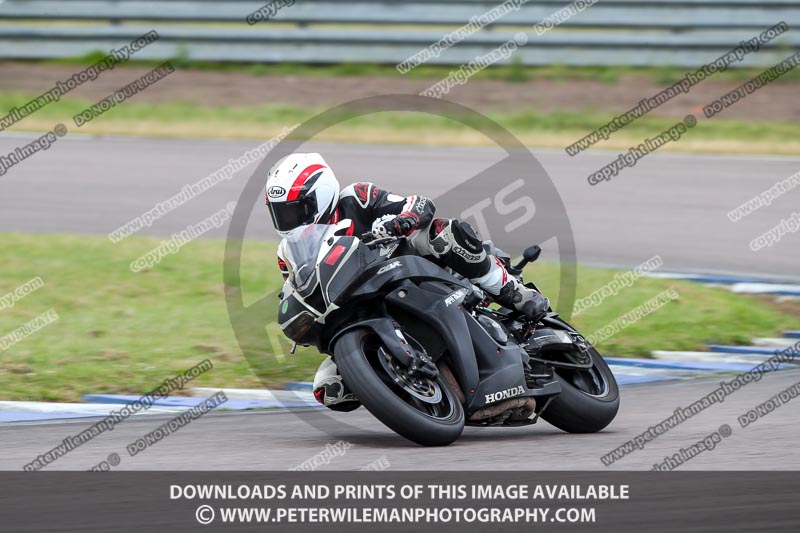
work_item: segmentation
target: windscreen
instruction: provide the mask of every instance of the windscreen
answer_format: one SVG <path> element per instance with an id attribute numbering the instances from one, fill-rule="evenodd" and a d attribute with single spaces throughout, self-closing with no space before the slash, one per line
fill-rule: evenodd
<path id="1" fill-rule="evenodd" d="M 293 274 L 295 288 L 299 290 L 306 288 L 314 278 L 318 256 L 323 243 L 336 229 L 336 225 L 316 224 L 312 224 L 298 228 L 291 236 L 285 238 L 284 249 L 286 253 L 286 259 Z"/>

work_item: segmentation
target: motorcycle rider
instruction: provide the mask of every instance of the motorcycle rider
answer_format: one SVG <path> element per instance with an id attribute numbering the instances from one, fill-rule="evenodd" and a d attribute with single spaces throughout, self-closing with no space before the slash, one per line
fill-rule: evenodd
<path id="1" fill-rule="evenodd" d="M 335 224 L 345 220 L 351 221 L 345 234 L 358 236 L 370 231 L 375 238 L 406 235 L 410 243 L 419 254 L 470 279 L 472 283 L 491 295 L 499 304 L 520 311 L 532 320 L 537 320 L 545 314 L 550 302 L 538 292 L 526 287 L 514 276 L 509 274 L 499 258 L 487 253 L 477 232 L 467 223 L 456 219 L 434 218 L 435 208 L 433 201 L 423 196 L 414 195 L 405 197 L 388 192 L 371 183 L 361 182 L 350 185 L 341 190 L 334 173 L 319 153 L 295 153 L 281 159 L 268 172 L 266 187 L 266 201 L 275 228 L 282 237 L 289 237 L 296 228 L 309 224 Z M 360 404 L 345 387 L 332 359 L 328 356 L 318 369 L 314 382 L 314 395 L 319 402 L 333 409 L 347 411 L 357 408 Z M 290 278 L 282 243 L 278 249 L 278 263 L 285 281 Z"/>

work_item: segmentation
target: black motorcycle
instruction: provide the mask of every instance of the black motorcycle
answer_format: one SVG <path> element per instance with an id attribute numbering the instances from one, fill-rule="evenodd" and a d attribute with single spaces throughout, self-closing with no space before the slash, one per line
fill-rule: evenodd
<path id="1" fill-rule="evenodd" d="M 580 334 L 551 310 L 535 324 L 520 313 L 493 305 L 489 297 L 463 277 L 416 254 L 405 237 L 373 240 L 370 233 L 358 237 L 343 234 L 347 225 L 312 225 L 301 228 L 282 244 L 291 277 L 280 297 L 279 322 L 284 333 L 298 345 L 315 345 L 321 353 L 331 354 L 347 386 L 367 409 L 385 425 L 411 441 L 428 446 L 447 445 L 459 438 L 465 426 L 526 426 L 541 418 L 564 431 L 576 433 L 599 432 L 615 418 L 619 405 L 618 387 L 614 376 L 600 354 Z M 521 277 L 525 265 L 536 260 L 542 250 L 536 245 L 525 250 L 522 261 L 512 266 L 510 257 L 486 243 L 487 251 L 500 257 L 510 274 Z"/>

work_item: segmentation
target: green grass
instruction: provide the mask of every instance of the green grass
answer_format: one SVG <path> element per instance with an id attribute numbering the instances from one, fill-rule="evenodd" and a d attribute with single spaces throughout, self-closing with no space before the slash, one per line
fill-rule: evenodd
<path id="1" fill-rule="evenodd" d="M 184 52 L 170 60 L 177 69 L 219 72 L 240 72 L 259 76 L 270 75 L 315 76 L 357 76 L 402 77 L 438 80 L 446 77 L 450 72 L 458 69 L 457 65 L 452 66 L 423 64 L 404 74 L 397 70 L 394 65 L 369 63 L 308 64 L 296 63 L 250 63 L 216 62 L 189 60 Z M 589 80 L 615 84 L 632 77 L 646 78 L 660 84 L 672 84 L 684 77 L 692 69 L 677 67 L 578 66 L 555 65 L 541 66 L 525 66 L 513 59 L 508 65 L 493 65 L 476 73 L 473 79 L 486 79 L 516 82 L 538 79 L 561 81 Z M 731 68 L 723 72 L 716 73 L 711 79 L 723 81 L 747 81 L 765 70 L 756 68 Z M 108 52 L 98 50 L 82 56 L 42 61 L 48 64 L 65 64 L 81 66 L 88 66 L 102 59 Z M 158 66 L 164 61 L 131 59 L 125 66 Z M 782 76 L 782 80 L 800 80 L 800 69 L 795 69 Z M 793 50 L 786 50 L 775 55 L 775 63 L 790 55 Z"/>
<path id="2" fill-rule="evenodd" d="M 210 107 L 180 101 L 158 104 L 143 103 L 132 100 L 115 107 L 80 129 L 75 126 L 71 119 L 94 102 L 66 98 L 50 104 L 16 124 L 12 129 L 51 130 L 56 123 L 65 123 L 70 131 L 101 134 L 144 134 L 158 136 L 212 136 L 216 138 L 270 137 L 288 125 L 303 122 L 323 110 L 289 105 L 270 105 L 239 107 Z M 337 134 L 332 140 L 345 140 L 353 142 L 415 142 L 467 143 L 484 137 L 468 127 L 452 119 L 421 113 L 384 112 L 351 119 L 343 114 L 339 120 L 344 121 L 322 135 Z M 726 143 L 738 143 L 732 150 L 743 147 L 751 151 L 762 148 L 780 153 L 797 153 L 800 136 L 800 122 L 755 122 L 724 119 L 724 111 L 722 117 L 701 121 L 677 143 L 668 145 L 668 149 L 688 149 L 706 142 L 718 142 L 717 147 L 724 151 Z M 562 147 L 577 140 L 613 118 L 614 114 L 606 113 L 525 110 L 511 113 L 498 112 L 487 114 L 532 146 L 539 141 Z M 628 125 L 597 147 L 626 149 L 662 132 L 677 123 L 676 119 L 648 115 Z M 0 115 L 29 102 L 36 95 L 13 93 L 0 93 Z M 453 133 L 462 134 L 467 137 L 453 137 Z"/>
<path id="3" fill-rule="evenodd" d="M 130 262 L 160 244 L 160 239 L 132 237 L 114 245 L 105 237 L 0 233 L 0 246 L 3 250 L 3 275 L 0 279 L 0 297 L 38 275 L 46 285 L 8 308 L 0 310 L 0 335 L 6 334 L 53 307 L 60 319 L 0 353 L 0 400 L 79 400 L 81 394 L 101 392 L 141 394 L 208 357 L 216 367 L 195 381 L 196 386 L 258 387 L 290 380 L 310 380 L 322 357 L 310 349 L 300 350 L 296 356 L 283 356 L 289 342 L 281 344 L 281 358 L 276 357 L 277 346 L 252 346 L 247 349 L 253 366 L 245 359 L 234 336 L 225 304 L 222 276 L 223 242 L 216 240 L 193 241 L 149 270 L 134 274 L 129 268 Z M 578 316 L 574 323 L 588 335 L 671 286 L 681 297 L 601 344 L 603 352 L 619 356 L 647 356 L 652 349 L 701 349 L 705 342 L 744 343 L 752 336 L 768 336 L 797 325 L 797 317 L 779 311 L 762 302 L 716 289 L 667 280 L 640 279 L 635 285 Z M 246 243 L 242 259 L 242 281 L 245 304 L 280 288 L 281 280 L 275 264 L 275 243 Z M 578 297 L 585 296 L 613 278 L 613 270 L 578 268 Z M 559 267 L 549 263 L 535 264 L 527 272 L 556 302 Z"/>

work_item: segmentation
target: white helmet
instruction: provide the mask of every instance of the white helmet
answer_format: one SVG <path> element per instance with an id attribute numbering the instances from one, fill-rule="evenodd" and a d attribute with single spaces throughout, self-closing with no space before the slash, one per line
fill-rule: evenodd
<path id="1" fill-rule="evenodd" d="M 286 237 L 296 228 L 302 225 L 317 223 L 327 223 L 333 214 L 339 199 L 339 184 L 334 174 L 319 153 L 296 153 L 285 157 L 277 162 L 269 171 L 266 184 L 266 200 L 275 228 L 281 236 Z"/>

